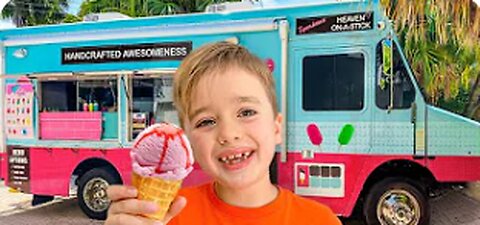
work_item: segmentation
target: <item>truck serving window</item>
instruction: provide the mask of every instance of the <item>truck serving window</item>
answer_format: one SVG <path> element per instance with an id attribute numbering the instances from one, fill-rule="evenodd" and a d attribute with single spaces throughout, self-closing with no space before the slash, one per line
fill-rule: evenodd
<path id="1" fill-rule="evenodd" d="M 82 80 L 69 80 L 47 81 L 41 81 L 41 111 L 44 112 L 71 111 L 92 111 L 113 112 L 117 112 L 117 82 L 113 77 L 108 79 Z"/>
<path id="2" fill-rule="evenodd" d="M 76 91 L 77 89 L 77 81 L 46 81 L 41 83 L 41 111 L 45 112 L 50 111 L 77 111 L 76 101 L 77 95 Z"/>
<path id="3" fill-rule="evenodd" d="M 95 105 L 95 111 L 110 112 L 117 112 L 117 81 L 114 79 L 103 79 L 101 80 L 82 80 L 78 82 L 79 89 L 79 93 L 78 98 L 79 102 L 78 107 L 85 111 L 85 105 L 91 103 Z"/>
<path id="4" fill-rule="evenodd" d="M 316 56 L 308 56 L 303 59 L 303 109 L 307 111 L 330 110 L 362 110 L 364 103 L 364 74 L 365 68 L 364 55 L 361 53 L 353 53 L 349 54 L 328 55 Z"/>
<path id="5" fill-rule="evenodd" d="M 132 122 L 131 139 L 133 140 L 138 134 L 140 132 L 151 124 L 161 122 L 169 122 L 178 123 L 177 114 L 173 104 L 172 88 L 173 76 L 169 75 L 163 75 L 159 77 L 135 77 L 132 81 L 132 94 L 133 98 L 131 104 L 130 111 L 132 118 Z"/>
<path id="6" fill-rule="evenodd" d="M 411 80 L 409 76 L 405 65 L 400 55 L 396 42 L 394 42 L 393 47 L 393 96 L 394 94 L 393 103 L 393 109 L 408 109 L 414 101 L 415 97 L 415 90 Z M 376 103 L 377 107 L 383 109 L 387 109 L 390 103 L 390 79 L 388 75 L 384 73 L 382 67 L 383 67 L 382 62 L 383 55 L 382 48 L 382 43 L 381 41 L 377 44 L 376 51 L 376 83 L 375 87 Z"/>

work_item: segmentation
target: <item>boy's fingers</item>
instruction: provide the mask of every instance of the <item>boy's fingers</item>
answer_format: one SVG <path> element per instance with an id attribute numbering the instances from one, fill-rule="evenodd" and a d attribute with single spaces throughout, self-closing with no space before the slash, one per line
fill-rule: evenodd
<path id="1" fill-rule="evenodd" d="M 110 200 L 115 201 L 123 199 L 132 198 L 136 198 L 138 193 L 136 189 L 134 187 L 121 185 L 110 185 L 107 190 L 107 195 Z"/>
<path id="2" fill-rule="evenodd" d="M 118 215 L 109 216 L 105 222 L 105 225 L 162 225 L 162 223 L 160 222 L 154 221 L 144 217 L 140 216 L 131 215 L 125 214 L 116 214 Z"/>
<path id="3" fill-rule="evenodd" d="M 135 199 L 126 199 L 121 201 L 113 202 L 111 205 L 109 211 L 108 210 L 109 215 L 120 214 L 147 214 L 156 212 L 158 210 L 158 206 L 154 203 L 152 202 Z"/>
<path id="4" fill-rule="evenodd" d="M 166 224 L 174 217 L 178 215 L 185 206 L 186 206 L 187 202 L 186 198 L 181 196 L 177 196 L 171 205 L 168 212 L 166 214 L 163 222 Z"/>

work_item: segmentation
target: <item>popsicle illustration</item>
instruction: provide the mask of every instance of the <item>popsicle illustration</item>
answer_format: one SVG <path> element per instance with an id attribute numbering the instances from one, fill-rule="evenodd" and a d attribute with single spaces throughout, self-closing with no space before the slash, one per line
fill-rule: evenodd
<path id="1" fill-rule="evenodd" d="M 323 137 L 320 131 L 320 130 L 316 124 L 312 123 L 307 126 L 307 133 L 309 137 L 312 144 L 318 147 L 321 152 L 321 145 L 323 141 Z"/>
<path id="2" fill-rule="evenodd" d="M 354 126 L 350 124 L 347 124 L 343 126 L 340 133 L 338 137 L 339 146 L 338 151 L 340 151 L 341 147 L 341 146 L 348 145 L 350 142 L 354 134 L 355 128 L 354 130 Z"/>

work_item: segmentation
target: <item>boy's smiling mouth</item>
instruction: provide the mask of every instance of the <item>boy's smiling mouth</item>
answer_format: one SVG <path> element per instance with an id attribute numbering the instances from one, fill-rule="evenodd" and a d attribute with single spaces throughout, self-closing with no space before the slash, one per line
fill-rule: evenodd
<path id="1" fill-rule="evenodd" d="M 254 150 L 249 150 L 243 149 L 245 150 L 228 151 L 224 153 L 223 153 L 218 157 L 218 161 L 223 164 L 224 167 L 229 170 L 235 170 L 240 169 L 246 166 L 250 160 L 252 155 L 254 154 Z"/>

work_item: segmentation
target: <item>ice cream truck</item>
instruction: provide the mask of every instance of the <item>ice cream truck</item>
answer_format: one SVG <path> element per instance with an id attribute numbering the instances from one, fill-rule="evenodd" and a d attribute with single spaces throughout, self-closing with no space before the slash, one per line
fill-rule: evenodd
<path id="1" fill-rule="evenodd" d="M 204 13 L 44 26 L 0 31 L 2 60 L 0 97 L 3 101 L 0 142 L 6 158 L 7 185 L 20 191 L 42 196 L 77 196 L 80 207 L 89 217 L 103 219 L 109 204 L 105 191 L 107 185 L 115 183 L 129 184 L 131 180 L 131 163 L 129 152 L 136 135 L 148 125 L 162 121 L 179 122 L 172 101 L 172 79 L 181 60 L 191 51 L 206 43 L 226 41 L 244 46 L 265 61 L 275 78 L 279 109 L 284 116 L 282 145 L 278 146 L 271 167 L 271 180 L 297 194 L 326 204 L 339 216 L 348 217 L 360 211 L 368 224 L 428 224 L 430 213 L 428 194 L 436 184 L 448 182 L 467 182 L 480 180 L 480 123 L 427 104 L 404 55 L 390 24 L 377 0 L 360 0 L 340 1 L 326 0 L 322 1 L 258 2 L 247 1 L 212 5 Z M 207 181 L 208 177 L 197 166 L 185 182 L 185 186 Z"/>

